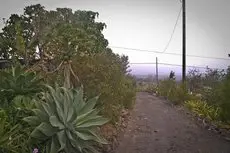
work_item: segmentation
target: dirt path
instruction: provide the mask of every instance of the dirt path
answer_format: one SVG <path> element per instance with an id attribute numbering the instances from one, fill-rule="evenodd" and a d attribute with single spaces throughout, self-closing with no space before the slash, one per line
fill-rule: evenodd
<path id="1" fill-rule="evenodd" d="M 146 93 L 137 93 L 137 99 L 136 106 L 133 113 L 132 118 L 130 121 L 125 134 L 121 142 L 116 151 L 116 153 L 230 153 L 230 143 L 207 130 L 201 128 L 193 121 L 185 115 L 169 105 L 163 102 L 164 101 L 157 98 Z"/>

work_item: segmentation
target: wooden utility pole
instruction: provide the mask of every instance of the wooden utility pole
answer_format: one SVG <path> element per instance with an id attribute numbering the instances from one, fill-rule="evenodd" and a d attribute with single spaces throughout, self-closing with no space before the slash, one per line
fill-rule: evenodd
<path id="1" fill-rule="evenodd" d="M 183 13 L 182 17 L 183 15 L 183 24 L 182 39 L 182 45 L 183 43 L 182 51 L 183 49 L 182 58 L 182 74 L 183 82 L 187 81 L 186 80 L 186 0 L 182 0 L 182 5 Z"/>
<path id="2" fill-rule="evenodd" d="M 157 86 L 159 82 L 158 75 L 158 57 L 156 57 L 156 76 Z"/>

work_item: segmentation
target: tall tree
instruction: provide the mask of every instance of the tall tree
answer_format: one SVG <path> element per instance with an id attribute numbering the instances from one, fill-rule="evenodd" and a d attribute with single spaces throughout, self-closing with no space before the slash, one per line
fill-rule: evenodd
<path id="1" fill-rule="evenodd" d="M 25 7 L 23 15 L 17 15 L 13 14 L 7 21 L 2 33 L 0 33 L 1 38 L 0 41 L 0 52 L 1 58 L 10 58 L 12 55 L 17 54 L 16 43 L 17 32 L 15 27 L 17 23 L 20 23 L 21 30 L 21 34 L 24 40 L 26 53 L 30 52 L 30 58 L 35 58 L 37 53 L 35 52 L 38 47 L 39 54 L 38 58 L 44 59 L 47 46 L 58 45 L 54 48 L 57 48 L 63 45 L 61 42 L 65 36 L 66 39 L 65 33 L 71 34 L 70 37 L 77 37 L 77 41 L 70 38 L 67 39 L 73 44 L 74 43 L 78 45 L 78 52 L 87 52 L 88 54 L 101 52 L 105 50 L 108 45 L 108 41 L 103 37 L 102 30 L 106 27 L 105 23 L 97 22 L 95 20 L 98 15 L 98 12 L 86 11 L 77 11 L 73 12 L 70 8 L 58 8 L 54 11 L 47 11 L 44 7 L 39 4 Z M 69 29 L 64 29 L 67 27 L 72 27 Z M 59 42 L 57 45 L 57 38 Z"/>
<path id="2" fill-rule="evenodd" d="M 173 71 L 171 71 L 169 77 L 169 79 L 175 80 L 175 72 Z"/>

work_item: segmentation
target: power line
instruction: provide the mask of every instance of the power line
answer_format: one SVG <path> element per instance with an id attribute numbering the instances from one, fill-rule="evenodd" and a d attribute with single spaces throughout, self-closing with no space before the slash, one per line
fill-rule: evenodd
<path id="1" fill-rule="evenodd" d="M 127 50 L 131 51 L 132 50 L 134 51 L 147 52 L 160 54 L 173 55 L 178 56 L 182 56 L 182 54 L 176 53 L 164 53 L 159 51 L 153 50 L 137 49 L 133 48 L 121 47 L 114 46 L 110 46 L 108 47 L 114 48 Z M 216 57 L 203 56 L 195 55 L 187 55 L 185 56 L 191 57 L 202 58 L 211 59 L 224 60 L 229 61 L 230 59 L 226 58 Z"/>
<path id="2" fill-rule="evenodd" d="M 177 25 L 180 17 L 181 16 L 182 8 L 183 7 L 181 7 L 177 17 L 176 22 L 174 26 L 173 31 L 167 44 L 162 53 L 166 52 L 166 51 L 168 48 L 171 42 L 173 37 L 176 30 Z"/>
<path id="3" fill-rule="evenodd" d="M 187 81 L 186 80 L 186 48 L 187 50 L 186 43 L 186 0 L 182 0 L 182 11 L 183 9 L 182 18 L 182 74 L 183 82 Z"/>
<path id="4" fill-rule="evenodd" d="M 217 69 L 221 70 L 223 69 L 217 68 L 212 68 L 207 66 L 206 67 L 202 66 L 194 66 L 188 65 L 185 67 L 195 68 L 199 68 L 206 69 L 208 67 L 208 68 L 213 69 Z M 157 63 L 151 62 L 146 62 L 144 63 L 130 63 L 128 64 L 135 65 L 151 65 L 151 64 L 155 65 Z M 158 63 L 158 65 L 161 64 L 160 65 L 175 66 L 181 67 L 183 65 L 176 64 L 164 63 Z"/>

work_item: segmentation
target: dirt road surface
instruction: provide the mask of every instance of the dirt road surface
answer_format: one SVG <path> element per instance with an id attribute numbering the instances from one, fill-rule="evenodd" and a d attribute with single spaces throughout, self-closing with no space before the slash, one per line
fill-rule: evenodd
<path id="1" fill-rule="evenodd" d="M 162 100 L 147 93 L 137 93 L 137 99 L 135 108 L 123 138 L 121 138 L 120 144 L 115 152 L 118 153 L 230 153 L 230 142 L 228 142 L 222 138 L 208 130 L 204 129 L 199 126 L 187 116 L 166 103 Z"/>

